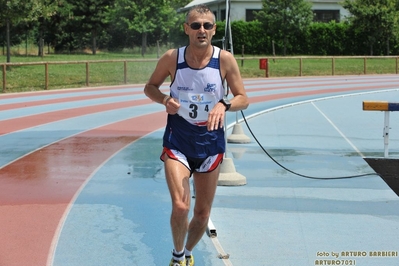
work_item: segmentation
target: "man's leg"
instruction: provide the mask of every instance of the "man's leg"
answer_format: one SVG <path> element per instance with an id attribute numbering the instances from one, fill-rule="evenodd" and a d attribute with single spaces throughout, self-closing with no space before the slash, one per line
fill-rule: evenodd
<path id="1" fill-rule="evenodd" d="M 166 178 L 172 201 L 172 211 L 170 220 L 172 233 L 174 244 L 175 251 L 179 252 L 184 249 L 184 242 L 187 234 L 188 226 L 188 215 L 190 207 L 190 190 L 189 179 L 190 173 L 188 169 L 180 162 L 176 160 L 169 158 L 165 153 L 164 157 L 165 173 Z"/>
<path id="2" fill-rule="evenodd" d="M 193 217 L 189 224 L 187 241 L 186 248 L 191 251 L 199 241 L 202 237 L 207 227 L 208 221 L 210 216 L 211 208 L 215 194 L 217 186 L 219 173 L 220 169 L 220 164 L 214 171 L 207 173 L 194 173 L 195 196 L 195 200 L 194 213 Z"/>

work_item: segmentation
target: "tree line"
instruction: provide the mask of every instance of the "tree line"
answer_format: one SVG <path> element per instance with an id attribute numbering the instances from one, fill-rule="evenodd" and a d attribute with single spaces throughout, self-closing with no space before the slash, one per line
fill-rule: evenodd
<path id="1" fill-rule="evenodd" d="M 186 14 L 179 12 L 179 8 L 188 4 L 190 0 L 30 0 L 0 0 L 0 41 L 7 50 L 7 62 L 9 62 L 9 47 L 33 40 L 38 44 L 38 55 L 42 56 L 46 45 L 52 47 L 56 53 L 74 53 L 88 49 L 94 54 L 100 49 L 110 51 L 117 51 L 124 48 L 141 47 L 141 52 L 144 57 L 148 46 L 163 45 L 174 47 L 186 44 L 187 39 L 182 28 Z M 386 55 L 399 54 L 399 0 L 346 0 L 341 3 L 352 15 L 341 22 L 319 23 L 315 22 L 310 2 L 305 0 L 262 0 L 262 9 L 256 13 L 256 20 L 251 22 L 235 21 L 231 23 L 234 50 L 239 52 L 244 45 L 247 54 L 278 54 L 282 55 L 293 54 L 336 55 Z M 225 22 L 217 21 L 218 30 L 214 40 L 223 39 Z"/>

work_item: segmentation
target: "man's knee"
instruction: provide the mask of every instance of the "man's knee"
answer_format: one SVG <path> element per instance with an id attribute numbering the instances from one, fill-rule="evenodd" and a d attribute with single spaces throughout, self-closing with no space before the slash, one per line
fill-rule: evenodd
<path id="1" fill-rule="evenodd" d="M 198 211 L 194 210 L 194 216 L 196 220 L 200 223 L 208 223 L 209 218 L 210 216 L 210 212 L 207 210 L 202 210 Z"/>
<path id="2" fill-rule="evenodd" d="M 190 209 L 189 205 L 183 202 L 178 202 L 173 204 L 173 209 L 172 211 L 174 216 L 185 216 L 185 218 L 188 214 Z"/>

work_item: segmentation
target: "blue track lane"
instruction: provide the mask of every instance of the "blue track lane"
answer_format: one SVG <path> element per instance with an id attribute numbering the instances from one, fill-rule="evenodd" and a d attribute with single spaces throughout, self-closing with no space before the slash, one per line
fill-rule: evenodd
<path id="1" fill-rule="evenodd" d="M 218 187 L 211 219 L 217 231 L 217 238 L 213 239 L 205 235 L 194 251 L 197 266 L 235 265 L 306 266 L 310 265 L 347 265 L 374 266 L 399 266 L 399 197 L 376 175 L 346 179 L 326 180 L 304 178 L 286 171 L 272 161 L 257 144 L 243 120 L 241 113 L 227 113 L 227 135 L 231 134 L 232 126 L 238 118 L 245 134 L 252 139 L 249 144 L 228 144 L 226 156 L 233 159 L 237 171 L 246 177 L 247 185 L 237 187 Z M 320 77 L 282 79 L 258 79 L 244 80 L 252 104 L 244 113 L 251 129 L 261 144 L 275 160 L 291 170 L 310 177 L 325 178 L 365 174 L 374 172 L 362 158 L 383 156 L 383 112 L 363 112 L 361 103 L 365 100 L 386 100 L 399 99 L 399 75 L 381 76 Z M 49 266 L 168 265 L 171 255 L 172 243 L 169 222 L 171 204 L 163 173 L 163 164 L 159 159 L 164 129 L 160 128 L 127 145 L 100 164 L 77 192 L 60 224 Z M 162 105 L 152 103 L 78 116 L 1 135 L 0 168 L 31 152 L 89 130 L 119 121 L 163 111 Z M 0 121 L 36 114 L 46 115 L 55 111 L 145 99 L 140 87 L 109 90 L 74 90 L 67 93 L 27 95 L 15 98 L 0 100 L 0 106 L 6 104 L 102 94 L 133 92 L 128 96 L 116 96 L 34 106 L 0 111 Z M 398 113 L 391 113 L 390 156 L 399 158 L 399 134 Z M 391 256 L 371 256 L 375 252 L 390 252 Z M 265 101 L 263 97 L 274 97 Z M 218 258 L 227 254 L 226 259 Z"/>

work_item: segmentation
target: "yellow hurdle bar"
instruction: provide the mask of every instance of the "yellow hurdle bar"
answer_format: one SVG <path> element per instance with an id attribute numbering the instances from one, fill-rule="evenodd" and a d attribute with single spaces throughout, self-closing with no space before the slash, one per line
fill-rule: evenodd
<path id="1" fill-rule="evenodd" d="M 363 101 L 363 110 L 368 111 L 389 111 L 389 103 L 385 101 Z"/>
<path id="2" fill-rule="evenodd" d="M 384 111 L 384 127 L 383 131 L 384 143 L 384 157 L 388 157 L 389 132 L 389 115 L 390 111 L 399 111 L 399 103 L 397 102 L 391 102 L 391 103 L 384 101 L 363 101 L 363 110 L 368 111 Z"/>

